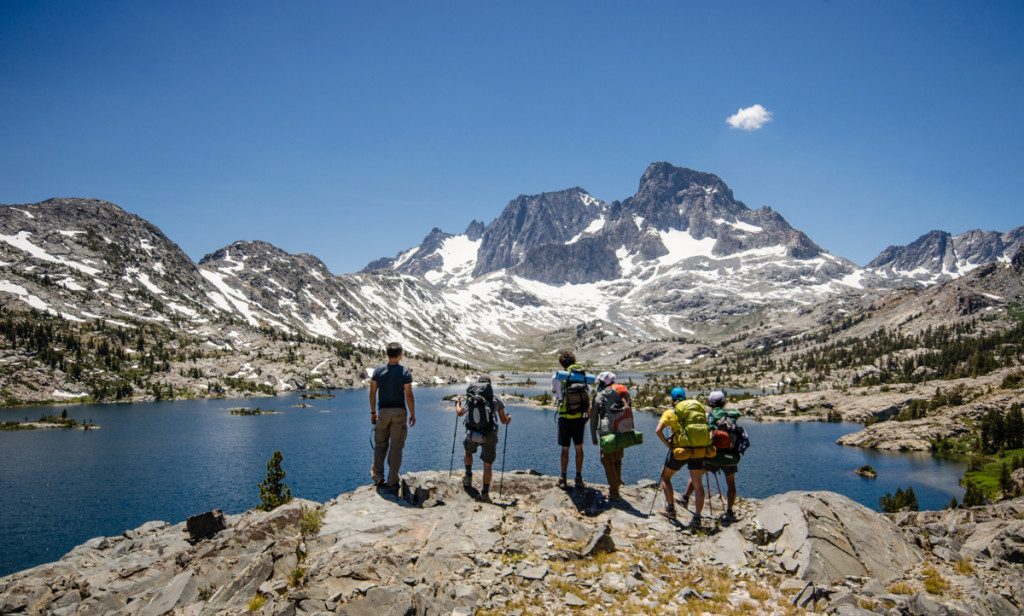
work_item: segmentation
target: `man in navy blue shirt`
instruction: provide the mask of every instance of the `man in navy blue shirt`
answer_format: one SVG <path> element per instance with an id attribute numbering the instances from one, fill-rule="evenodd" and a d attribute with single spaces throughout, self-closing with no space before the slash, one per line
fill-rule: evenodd
<path id="1" fill-rule="evenodd" d="M 371 422 L 375 427 L 374 431 L 375 451 L 370 476 L 376 486 L 397 490 L 403 450 L 408 428 L 415 425 L 415 407 L 412 389 L 412 376 L 410 370 L 400 365 L 403 353 L 401 344 L 394 342 L 387 345 L 388 363 L 377 367 L 372 376 L 369 394 Z M 389 469 L 386 484 L 384 477 L 384 463 L 386 457 Z M 408 426 L 405 425 L 408 408 Z"/>

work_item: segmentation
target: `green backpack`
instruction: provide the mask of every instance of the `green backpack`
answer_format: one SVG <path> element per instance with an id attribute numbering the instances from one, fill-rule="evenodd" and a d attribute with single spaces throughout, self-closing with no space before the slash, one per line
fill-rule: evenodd
<path id="1" fill-rule="evenodd" d="M 695 400 L 684 400 L 677 403 L 674 408 L 681 429 L 680 433 L 673 435 L 674 446 L 681 448 L 702 448 L 710 446 L 712 442 L 711 431 L 707 421 L 705 408 L 701 403 Z"/>

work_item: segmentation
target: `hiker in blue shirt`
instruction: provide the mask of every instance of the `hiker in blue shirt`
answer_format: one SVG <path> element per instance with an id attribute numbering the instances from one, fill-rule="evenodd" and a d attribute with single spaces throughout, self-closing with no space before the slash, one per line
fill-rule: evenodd
<path id="1" fill-rule="evenodd" d="M 415 425 L 415 406 L 412 388 L 412 376 L 410 370 L 400 365 L 403 354 L 402 346 L 397 341 L 387 345 L 388 363 L 377 367 L 374 372 L 370 384 L 369 395 L 371 422 L 374 426 L 374 455 L 371 470 L 371 477 L 375 485 L 397 491 L 399 481 L 399 472 L 408 428 Z M 385 483 L 383 468 L 386 457 L 389 467 L 388 477 Z M 408 427 L 405 420 L 408 412 Z"/>

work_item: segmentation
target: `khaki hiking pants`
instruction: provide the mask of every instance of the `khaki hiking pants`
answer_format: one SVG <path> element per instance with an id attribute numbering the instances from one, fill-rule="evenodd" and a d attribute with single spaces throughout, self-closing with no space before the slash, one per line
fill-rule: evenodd
<path id="1" fill-rule="evenodd" d="M 375 444 L 373 461 L 371 469 L 371 477 L 374 483 L 379 483 L 384 477 L 384 463 L 386 457 L 389 469 L 386 483 L 390 486 L 397 486 L 399 481 L 399 475 L 404 446 L 408 430 L 407 421 L 407 411 L 403 408 L 383 408 L 378 410 L 374 433 L 374 440 Z"/>
<path id="2" fill-rule="evenodd" d="M 609 487 L 609 497 L 617 500 L 620 496 L 618 491 L 622 484 L 622 462 L 624 455 L 624 450 L 600 455 L 601 462 L 605 470 L 607 480 Z"/>

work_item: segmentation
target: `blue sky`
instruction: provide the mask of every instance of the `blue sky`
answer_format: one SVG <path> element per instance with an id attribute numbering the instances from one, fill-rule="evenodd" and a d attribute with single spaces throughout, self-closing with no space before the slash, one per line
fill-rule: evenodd
<path id="1" fill-rule="evenodd" d="M 434 226 L 458 234 L 475 218 L 489 223 L 517 196 L 580 186 L 605 202 L 630 197 L 649 162 L 663 161 L 719 175 L 750 208 L 769 205 L 827 250 L 863 265 L 889 245 L 907 244 L 928 231 L 1008 230 L 1024 224 L 1024 42 L 1024 2 L 877 1 L 623 2 L 378 2 L 148 1 L 34 2 L 0 1 L 0 203 L 30 203 L 57 196 L 103 198 L 156 224 L 195 260 L 236 240 L 265 240 L 291 253 L 312 252 L 335 273 L 356 272 L 370 261 L 417 244 Z M 726 119 L 758 105 L 769 120 L 737 129 Z"/>

